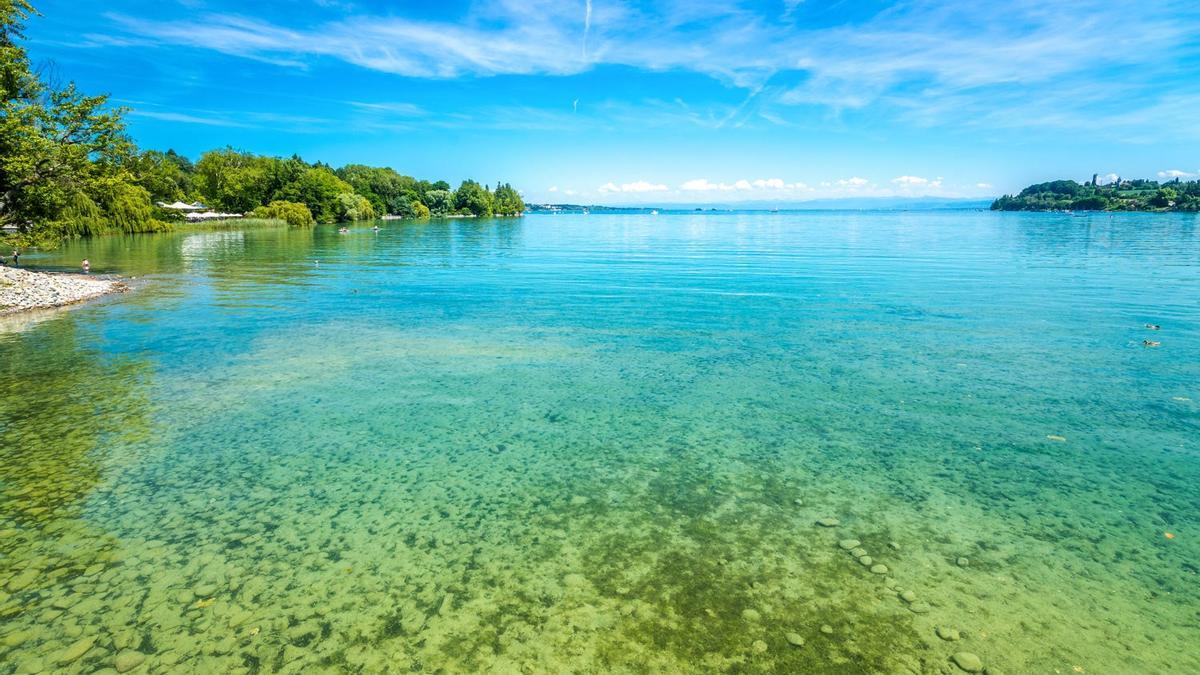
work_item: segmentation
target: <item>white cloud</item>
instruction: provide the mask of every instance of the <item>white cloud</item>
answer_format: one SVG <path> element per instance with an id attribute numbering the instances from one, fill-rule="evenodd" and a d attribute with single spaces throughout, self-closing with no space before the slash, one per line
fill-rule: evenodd
<path id="1" fill-rule="evenodd" d="M 732 183 L 712 182 L 707 179 L 700 178 L 686 181 L 679 186 L 680 191 L 690 192 L 767 191 L 784 191 L 809 190 L 808 186 L 802 182 L 788 183 L 779 178 L 759 179 L 752 180 L 740 179 Z"/>
<path id="2" fill-rule="evenodd" d="M 869 180 L 859 177 L 851 177 L 853 178 L 838 180 L 836 184 L 839 186 L 853 189 L 863 187 L 869 184 Z"/>
<path id="3" fill-rule="evenodd" d="M 721 183 L 713 183 L 705 179 L 693 179 L 685 182 L 680 186 L 680 190 L 685 191 L 709 192 L 733 190 L 733 186 Z"/>
<path id="4" fill-rule="evenodd" d="M 1175 169 L 1170 169 L 1168 170 L 1160 171 L 1156 174 L 1161 178 L 1165 179 L 1184 178 L 1189 178 L 1197 175 L 1198 174 Z"/>
<path id="5" fill-rule="evenodd" d="M 647 181 L 641 180 L 629 183 L 624 183 L 619 186 L 612 182 L 607 183 L 599 187 L 598 190 L 603 193 L 639 193 L 668 191 L 670 189 L 666 185 L 647 182 Z"/>
<path id="6" fill-rule="evenodd" d="M 908 175 L 904 175 L 893 179 L 890 181 L 894 184 L 905 186 L 924 186 L 930 183 L 929 179 L 921 177 Z"/>
<path id="7" fill-rule="evenodd" d="M 980 182 L 976 184 L 976 187 L 980 189 L 989 189 L 993 188 L 993 185 L 985 182 Z"/>
<path id="8" fill-rule="evenodd" d="M 568 196 L 573 196 L 577 194 L 576 190 L 570 189 L 565 189 L 562 193 Z"/>
<path id="9" fill-rule="evenodd" d="M 552 186 L 548 188 L 548 192 L 555 193 L 553 192 L 558 192 L 559 190 L 558 186 Z"/>

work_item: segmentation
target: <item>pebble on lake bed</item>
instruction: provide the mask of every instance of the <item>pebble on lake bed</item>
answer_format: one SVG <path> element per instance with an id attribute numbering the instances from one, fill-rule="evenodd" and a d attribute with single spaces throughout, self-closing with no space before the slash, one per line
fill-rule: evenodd
<path id="1" fill-rule="evenodd" d="M 118 673 L 126 673 L 140 666 L 145 661 L 146 655 L 136 651 L 127 649 L 120 652 L 116 657 L 114 663 L 114 667 Z"/>
<path id="2" fill-rule="evenodd" d="M 856 548 L 860 546 L 861 541 L 854 539 L 847 539 L 839 541 L 839 547 L 845 550 L 851 550 Z"/>
<path id="3" fill-rule="evenodd" d="M 958 630 L 948 627 L 940 626 L 936 628 L 937 635 L 942 639 L 948 641 L 955 641 L 959 640 L 961 636 Z"/>
<path id="4" fill-rule="evenodd" d="M 768 647 L 767 643 L 761 640 L 756 640 L 752 645 L 752 649 L 757 653 L 763 653 L 767 651 Z"/>
<path id="5" fill-rule="evenodd" d="M 819 629 L 822 634 L 830 635 L 834 633 L 833 627 L 827 624 L 822 624 Z"/>
<path id="6" fill-rule="evenodd" d="M 790 632 L 785 635 L 785 637 L 788 643 L 792 645 L 797 647 L 801 647 L 805 645 L 805 639 L 798 634 L 793 632 Z"/>
<path id="7" fill-rule="evenodd" d="M 823 527 L 834 527 L 839 526 L 840 522 L 837 518 L 827 517 L 816 520 L 816 524 Z"/>
<path id="8" fill-rule="evenodd" d="M 983 672 L 983 664 L 981 659 L 977 655 L 967 652 L 957 652 L 952 657 L 953 662 L 961 669 L 966 672 L 973 673 Z"/>
<path id="9" fill-rule="evenodd" d="M 969 559 L 965 557 L 959 557 L 956 561 L 956 565 L 960 567 L 967 567 L 969 564 Z"/>
<path id="10" fill-rule="evenodd" d="M 876 564 L 870 567 L 870 572 L 877 574 L 887 574 L 889 570 L 887 566 L 883 564 Z"/>

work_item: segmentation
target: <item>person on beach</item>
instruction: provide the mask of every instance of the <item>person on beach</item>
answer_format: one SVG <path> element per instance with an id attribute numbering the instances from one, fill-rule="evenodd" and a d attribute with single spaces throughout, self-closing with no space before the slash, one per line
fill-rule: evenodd
<path id="1" fill-rule="evenodd" d="M 14 267 L 19 266 L 19 251 L 15 249 L 12 252 L 12 259 Z"/>
<path id="2" fill-rule="evenodd" d="M 83 259 L 81 266 L 85 274 L 90 272 L 90 261 L 87 259 Z"/>

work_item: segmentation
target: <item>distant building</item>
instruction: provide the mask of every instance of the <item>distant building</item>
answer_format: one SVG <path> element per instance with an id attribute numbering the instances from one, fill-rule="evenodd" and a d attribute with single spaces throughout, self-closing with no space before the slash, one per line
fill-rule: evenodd
<path id="1" fill-rule="evenodd" d="M 1098 173 L 1094 173 L 1091 181 L 1091 185 L 1094 187 L 1098 186 Z"/>

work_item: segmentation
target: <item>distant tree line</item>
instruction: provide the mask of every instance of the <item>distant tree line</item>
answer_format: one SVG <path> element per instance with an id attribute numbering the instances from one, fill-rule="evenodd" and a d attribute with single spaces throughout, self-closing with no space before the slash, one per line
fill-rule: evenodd
<path id="1" fill-rule="evenodd" d="M 1106 185 L 1097 185 L 1095 181 L 1081 184 L 1072 180 L 1060 180 L 1029 186 L 1016 195 L 1006 195 L 997 199 L 991 206 L 991 210 L 1018 211 L 1087 210 L 1104 211 L 1200 211 L 1200 181 L 1184 182 L 1178 179 L 1165 183 L 1149 180 L 1137 179 L 1133 180 L 1118 180 Z"/>
<path id="2" fill-rule="evenodd" d="M 169 230 L 178 214 L 156 207 L 157 202 L 198 201 L 216 209 L 267 218 L 278 218 L 294 225 L 368 219 L 386 215 L 416 218 L 455 215 L 517 215 L 524 211 L 523 199 L 511 185 L 498 183 L 494 189 L 467 179 L 454 191 L 446 181 L 429 182 L 402 175 L 392 169 L 354 164 L 335 169 L 320 162 L 309 163 L 296 156 L 285 158 L 261 156 L 228 148 L 206 152 L 195 162 L 173 151 L 138 150 L 126 132 L 123 109 L 108 107 L 108 96 L 86 96 L 70 84 L 60 87 L 49 84 L 33 70 L 22 42 L 24 21 L 36 13 L 27 0 L 0 0 L 0 225 L 15 226 L 22 240 L 45 243 L 63 237 L 119 232 L 143 232 Z"/>

